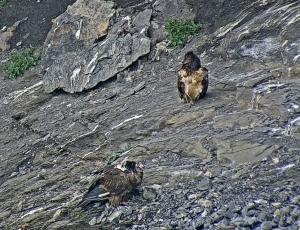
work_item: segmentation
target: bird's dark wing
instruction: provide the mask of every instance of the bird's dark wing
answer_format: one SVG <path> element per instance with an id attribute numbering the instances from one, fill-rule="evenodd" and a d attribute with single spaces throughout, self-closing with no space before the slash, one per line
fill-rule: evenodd
<path id="1" fill-rule="evenodd" d="M 103 184 L 107 179 L 107 175 L 113 174 L 121 170 L 114 168 L 114 166 L 108 166 L 97 172 L 98 173 L 102 172 L 102 174 L 93 179 L 88 189 L 88 190 L 83 197 L 81 202 L 78 204 L 83 207 L 89 204 L 90 203 L 106 200 L 108 199 L 110 195 L 109 190 L 108 192 Z"/>
<path id="2" fill-rule="evenodd" d="M 183 77 L 182 72 L 183 70 L 182 69 L 178 72 L 178 76 L 177 85 L 180 98 L 182 99 L 184 98 L 185 90 L 185 84 L 182 80 Z"/>
<path id="3" fill-rule="evenodd" d="M 83 197 L 81 201 L 78 205 L 82 207 L 84 207 L 91 203 L 107 200 L 109 195 L 109 194 L 102 185 L 102 183 L 103 177 L 101 176 L 96 178 L 92 181 L 92 182 L 88 190 Z"/>
<path id="4" fill-rule="evenodd" d="M 209 82 L 208 77 L 208 70 L 204 67 L 202 68 L 201 68 L 203 72 L 203 76 L 204 74 L 203 78 L 202 83 L 203 88 L 201 93 L 200 94 L 199 98 L 201 98 L 205 97 L 205 96 L 207 92 Z"/>

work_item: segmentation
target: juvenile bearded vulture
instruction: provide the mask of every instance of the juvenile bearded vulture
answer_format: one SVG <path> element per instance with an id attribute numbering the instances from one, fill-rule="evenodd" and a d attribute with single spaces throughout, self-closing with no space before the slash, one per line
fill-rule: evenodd
<path id="1" fill-rule="evenodd" d="M 102 174 L 93 181 L 86 194 L 84 195 L 82 201 L 78 204 L 83 207 L 91 203 L 98 202 L 103 202 L 108 201 L 114 206 L 116 206 L 123 202 L 126 202 L 135 188 L 141 184 L 143 177 L 143 172 L 141 164 L 137 165 L 137 163 L 133 161 L 124 160 L 122 163 L 116 166 L 111 166 L 103 170 Z"/>
<path id="2" fill-rule="evenodd" d="M 199 58 L 191 51 L 186 53 L 184 57 L 183 63 L 181 68 L 178 72 L 178 80 L 177 82 L 179 94 L 181 99 L 188 103 L 194 104 L 194 102 L 201 98 L 203 98 L 206 94 L 208 86 L 208 71 L 205 67 L 201 67 L 201 63 Z"/>

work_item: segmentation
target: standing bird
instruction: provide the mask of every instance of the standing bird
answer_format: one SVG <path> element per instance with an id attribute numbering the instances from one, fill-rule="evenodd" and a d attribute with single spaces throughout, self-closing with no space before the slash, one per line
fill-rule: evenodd
<path id="1" fill-rule="evenodd" d="M 123 202 L 127 201 L 134 189 L 141 184 L 143 177 L 143 172 L 142 165 L 137 163 L 133 161 L 128 161 L 126 158 L 122 163 L 116 166 L 111 166 L 104 170 L 101 175 L 94 180 L 89 188 L 87 193 L 84 195 L 82 201 L 78 204 L 83 207 L 91 203 L 98 202 L 104 202 L 108 200 L 113 206 L 116 206 Z"/>
<path id="2" fill-rule="evenodd" d="M 201 98 L 203 98 L 206 94 L 208 86 L 208 71 L 205 67 L 201 67 L 201 62 L 197 55 L 196 55 L 191 51 L 186 53 L 184 57 L 183 63 L 181 68 L 178 72 L 178 80 L 177 82 L 179 94 L 181 99 L 188 103 L 194 104 L 194 102 Z"/>

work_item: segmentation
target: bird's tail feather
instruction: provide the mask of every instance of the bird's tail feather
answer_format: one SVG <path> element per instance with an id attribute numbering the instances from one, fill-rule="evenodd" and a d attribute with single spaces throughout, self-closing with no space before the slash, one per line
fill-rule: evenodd
<path id="1" fill-rule="evenodd" d="M 110 194 L 109 192 L 105 192 L 104 188 L 101 186 L 97 186 L 95 187 L 84 195 L 82 199 L 78 204 L 78 206 L 82 207 L 86 207 L 88 205 L 92 203 L 101 202 L 105 203 L 103 202 L 107 201 L 108 198 Z"/>

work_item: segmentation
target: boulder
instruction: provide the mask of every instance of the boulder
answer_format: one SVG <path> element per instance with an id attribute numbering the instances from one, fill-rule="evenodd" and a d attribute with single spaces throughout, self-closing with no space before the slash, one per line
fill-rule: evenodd
<path id="1" fill-rule="evenodd" d="M 116 17 L 116 13 L 113 1 L 95 0 L 87 2 L 82 0 L 78 0 L 75 4 L 68 8 L 68 10 L 53 21 L 53 26 L 47 37 L 44 47 L 43 65 L 45 70 L 44 76 L 44 87 L 46 92 L 51 92 L 57 89 L 61 89 L 70 93 L 80 92 L 95 87 L 99 82 L 103 82 L 113 77 L 118 73 L 128 67 L 142 56 L 147 55 L 150 51 L 150 40 L 146 35 L 149 27 L 152 10 L 147 9 L 134 16 Z"/>

